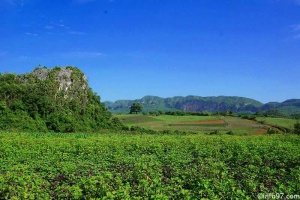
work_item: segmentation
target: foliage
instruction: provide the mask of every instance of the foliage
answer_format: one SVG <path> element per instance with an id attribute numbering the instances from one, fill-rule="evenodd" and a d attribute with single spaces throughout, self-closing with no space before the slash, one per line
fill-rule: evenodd
<path id="1" fill-rule="evenodd" d="M 233 131 L 229 131 L 225 134 L 230 135 L 234 135 L 234 132 Z"/>
<path id="2" fill-rule="evenodd" d="M 296 114 L 292 114 L 291 117 L 293 119 L 300 119 L 300 113 Z"/>
<path id="3" fill-rule="evenodd" d="M 133 135 L 112 133 L 98 135 L 73 133 L 69 134 L 51 133 L 8 133 L 2 132 L 0 136 L 0 199 L 257 199 L 257 195 L 261 193 L 276 193 L 295 194 L 299 193 L 300 171 L 300 137 L 293 135 L 273 135 L 246 137 L 232 136 L 172 135 Z"/>
<path id="4" fill-rule="evenodd" d="M 215 130 L 211 132 L 210 131 L 209 135 L 219 135 L 221 133 L 217 130 Z"/>
<path id="5" fill-rule="evenodd" d="M 239 116 L 243 119 L 254 120 L 256 119 L 256 116 L 254 115 L 241 115 Z"/>
<path id="6" fill-rule="evenodd" d="M 264 111 L 264 116 L 267 117 L 278 117 L 276 118 L 281 117 L 287 117 L 287 115 L 286 115 L 282 112 L 278 110 L 269 110 L 265 112 Z"/>
<path id="7" fill-rule="evenodd" d="M 267 130 L 267 134 L 278 134 L 278 131 L 272 128 L 270 128 Z"/>
<path id="8" fill-rule="evenodd" d="M 142 112 L 143 108 L 142 104 L 138 103 L 133 103 L 130 108 L 130 114 L 134 114 L 135 113 L 136 114 L 140 112 Z"/>
<path id="9" fill-rule="evenodd" d="M 10 74 L 1 74 L 0 77 L 0 130 L 7 130 L 40 131 L 70 132 L 81 131 L 92 131 L 110 127 L 113 125 L 110 121 L 111 115 L 100 101 L 100 97 L 89 88 L 84 74 L 77 68 L 69 66 L 65 68 L 56 67 L 52 69 L 42 68 L 36 68 L 32 73 L 20 75 Z"/>
<path id="10" fill-rule="evenodd" d="M 294 133 L 300 135 L 300 122 L 296 122 L 298 123 L 294 124 Z"/>

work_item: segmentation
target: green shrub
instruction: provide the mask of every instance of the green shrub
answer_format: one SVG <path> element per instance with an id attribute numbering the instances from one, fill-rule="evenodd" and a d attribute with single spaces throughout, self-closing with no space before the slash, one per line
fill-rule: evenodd
<path id="1" fill-rule="evenodd" d="M 294 133 L 300 135 L 300 122 L 296 122 L 298 123 L 294 124 Z"/>
<path id="2" fill-rule="evenodd" d="M 268 128 L 267 133 L 268 134 L 278 134 L 278 131 L 274 129 L 270 128 Z"/>

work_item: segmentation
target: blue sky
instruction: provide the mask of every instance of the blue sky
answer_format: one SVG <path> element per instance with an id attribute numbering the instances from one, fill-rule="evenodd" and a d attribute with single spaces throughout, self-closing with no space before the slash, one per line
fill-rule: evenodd
<path id="1" fill-rule="evenodd" d="M 51 0 L 0 0 L 0 71 L 22 73 L 29 72 L 39 65 L 50 67 L 59 66 L 76 66 L 86 73 L 91 87 L 101 96 L 101 100 L 137 99 L 147 95 L 153 95 L 163 97 L 194 95 L 205 96 L 242 96 L 256 99 L 263 102 L 276 101 L 280 102 L 292 98 L 300 98 L 300 0 Z"/>

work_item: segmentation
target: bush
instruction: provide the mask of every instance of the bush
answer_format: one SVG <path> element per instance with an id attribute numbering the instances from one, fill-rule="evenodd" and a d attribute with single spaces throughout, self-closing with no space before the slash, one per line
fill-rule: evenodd
<path id="1" fill-rule="evenodd" d="M 300 135 L 300 122 L 296 122 L 298 123 L 294 124 L 294 133 Z"/>
<path id="2" fill-rule="evenodd" d="M 219 135 L 220 134 L 218 130 L 215 130 L 211 132 L 210 131 L 209 135 Z"/>
<path id="3" fill-rule="evenodd" d="M 230 135 L 234 135 L 233 131 L 229 131 L 225 134 Z"/>
<path id="4" fill-rule="evenodd" d="M 245 115 L 240 117 L 243 119 L 254 120 L 256 119 L 256 116 L 250 115 Z"/>
<path id="5" fill-rule="evenodd" d="M 269 128 L 267 132 L 267 134 L 278 134 L 278 131 L 271 128 Z"/>

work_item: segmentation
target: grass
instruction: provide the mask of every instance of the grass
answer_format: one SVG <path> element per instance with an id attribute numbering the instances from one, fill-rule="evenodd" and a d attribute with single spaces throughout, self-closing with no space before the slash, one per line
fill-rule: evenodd
<path id="1" fill-rule="evenodd" d="M 151 122 L 157 122 L 162 120 L 160 120 L 149 116 L 141 115 L 117 115 L 122 122 L 123 124 L 128 125 L 133 125 L 146 123 Z"/>
<path id="2" fill-rule="evenodd" d="M 257 121 L 261 121 L 267 124 L 274 125 L 276 125 L 287 128 L 292 129 L 294 128 L 294 124 L 296 124 L 299 120 L 284 118 L 279 118 L 263 117 L 257 117 L 256 119 Z"/>

